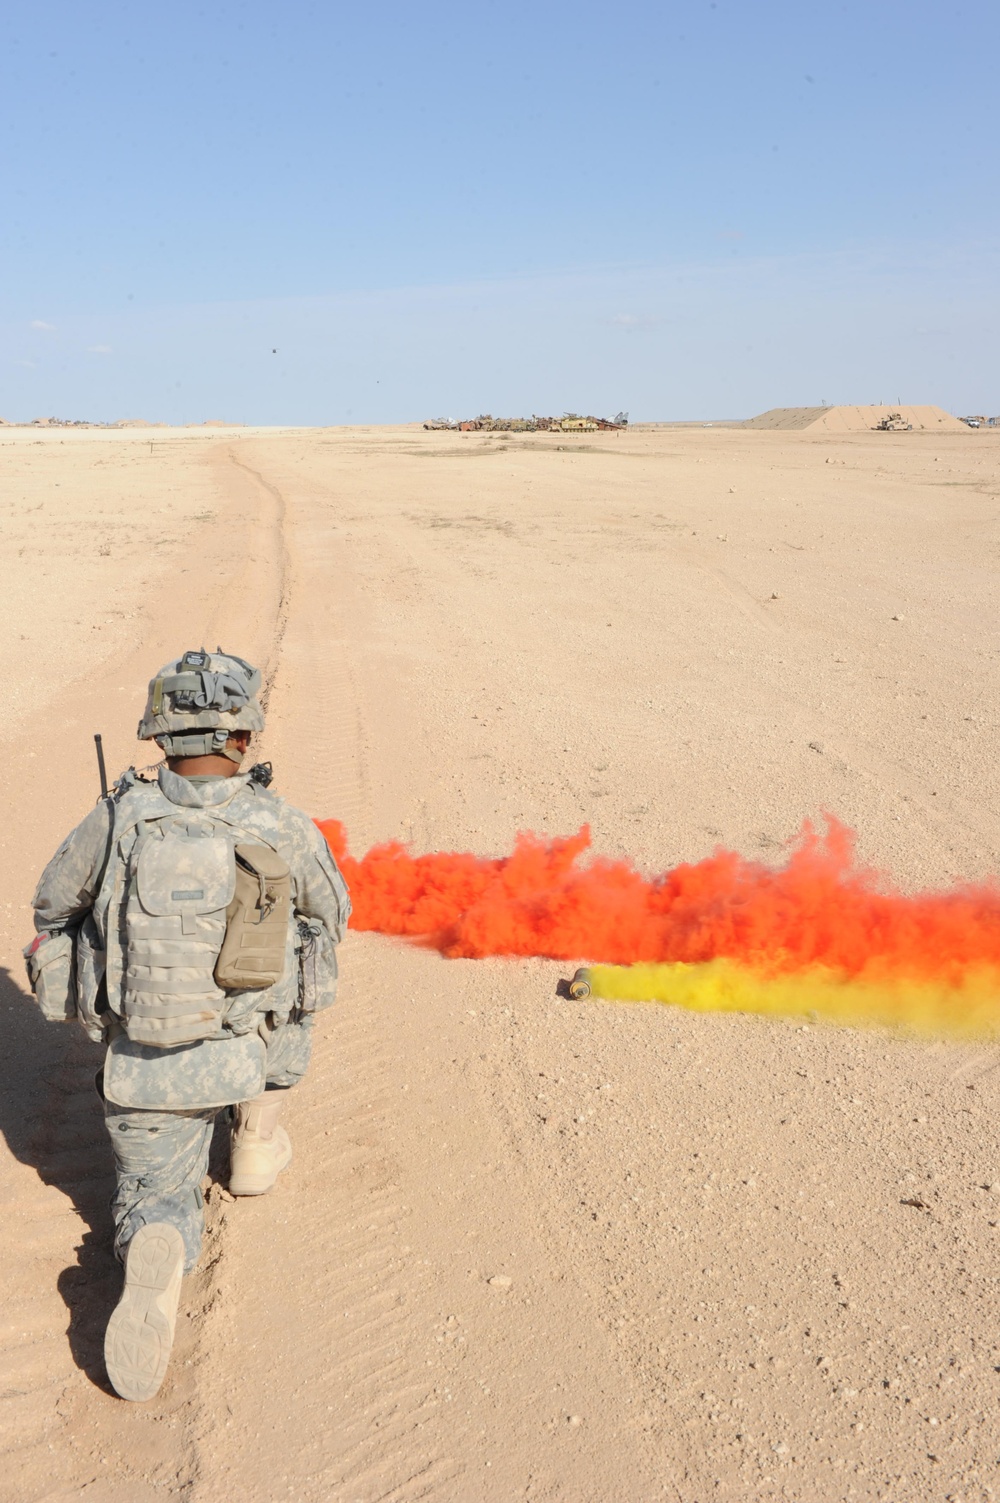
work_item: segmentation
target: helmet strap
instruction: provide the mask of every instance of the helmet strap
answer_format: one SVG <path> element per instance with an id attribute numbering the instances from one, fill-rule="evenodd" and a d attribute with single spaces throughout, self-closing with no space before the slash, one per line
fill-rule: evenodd
<path id="1" fill-rule="evenodd" d="M 159 734 L 153 738 L 167 756 L 175 758 L 187 758 L 214 755 L 223 755 L 239 766 L 244 754 L 235 748 L 231 748 L 227 745 L 231 732 L 224 728 L 220 727 L 213 729 L 197 730 Z"/>

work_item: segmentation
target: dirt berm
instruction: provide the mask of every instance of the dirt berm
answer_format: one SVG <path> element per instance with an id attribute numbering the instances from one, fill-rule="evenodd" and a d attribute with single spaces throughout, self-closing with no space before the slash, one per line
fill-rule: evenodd
<path id="1" fill-rule="evenodd" d="M 951 432 L 968 431 L 967 426 L 958 418 L 933 405 L 865 406 L 840 405 L 840 406 L 771 409 L 740 424 L 743 428 L 794 431 L 860 433 L 877 429 L 879 423 L 896 414 L 915 431 Z"/>

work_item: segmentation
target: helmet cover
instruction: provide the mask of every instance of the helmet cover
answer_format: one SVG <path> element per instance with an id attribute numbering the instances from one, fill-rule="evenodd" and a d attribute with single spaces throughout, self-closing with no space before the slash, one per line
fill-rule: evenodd
<path id="1" fill-rule="evenodd" d="M 224 751 L 228 736 L 238 730 L 259 731 L 264 728 L 264 715 L 257 698 L 261 685 L 260 671 L 238 657 L 219 648 L 214 653 L 193 649 L 165 665 L 150 682 L 146 706 L 137 731 L 139 739 L 154 739 L 168 755 L 200 755 Z"/>

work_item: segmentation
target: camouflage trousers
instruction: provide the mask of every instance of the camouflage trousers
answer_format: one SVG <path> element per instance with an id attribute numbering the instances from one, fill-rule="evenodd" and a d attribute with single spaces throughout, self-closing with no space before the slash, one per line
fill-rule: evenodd
<path id="1" fill-rule="evenodd" d="M 117 1181 L 111 1205 L 115 1225 L 114 1244 L 117 1257 L 123 1261 L 130 1240 L 144 1224 L 169 1221 L 180 1232 L 185 1244 L 185 1272 L 190 1272 L 198 1262 L 204 1229 L 202 1182 L 206 1174 L 215 1121 L 223 1106 L 199 1110 L 152 1110 L 127 1107 L 105 1100 L 105 1121 L 114 1152 Z M 267 1058 L 267 1088 L 288 1088 L 302 1078 L 310 1060 L 312 1040 L 312 1017 L 308 1014 L 299 1022 L 281 1027 L 271 1036 Z"/>

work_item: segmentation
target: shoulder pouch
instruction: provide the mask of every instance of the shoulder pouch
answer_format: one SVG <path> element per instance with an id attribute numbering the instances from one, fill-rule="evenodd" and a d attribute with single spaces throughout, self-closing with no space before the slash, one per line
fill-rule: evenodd
<path id="1" fill-rule="evenodd" d="M 64 1021 L 74 1018 L 77 1012 L 77 991 L 74 936 L 70 931 L 42 932 L 23 951 L 31 990 L 44 1018 L 50 1021 Z"/>

